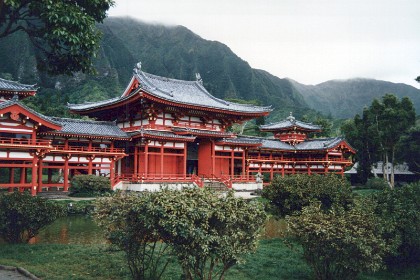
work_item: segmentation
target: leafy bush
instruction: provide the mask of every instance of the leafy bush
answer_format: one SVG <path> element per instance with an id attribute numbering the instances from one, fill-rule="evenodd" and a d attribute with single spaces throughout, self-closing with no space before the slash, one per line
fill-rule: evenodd
<path id="1" fill-rule="evenodd" d="M 206 189 L 193 188 L 180 191 L 163 190 L 154 202 L 160 213 L 159 217 L 161 237 L 172 246 L 175 254 L 183 270 L 185 279 L 213 279 L 217 277 L 223 279 L 227 270 L 238 263 L 245 254 L 255 251 L 260 231 L 264 224 L 266 217 L 261 203 L 245 201 L 241 198 L 234 197 L 233 192 L 229 192 L 225 197 Z"/>
<path id="2" fill-rule="evenodd" d="M 397 249 L 387 257 L 387 264 L 391 266 L 415 264 L 420 263 L 420 182 L 416 182 L 399 188 L 392 189 L 386 188 L 383 192 L 375 193 L 374 198 L 377 203 L 376 213 L 383 221 L 386 232 L 384 238 L 397 241 L 398 245 Z"/>
<path id="3" fill-rule="evenodd" d="M 376 177 L 378 178 L 372 178 L 368 179 L 365 185 L 366 190 L 367 189 L 371 189 L 382 190 L 389 188 L 389 187 L 386 181 L 382 178 Z"/>
<path id="4" fill-rule="evenodd" d="M 94 213 L 95 220 L 106 232 L 106 238 L 114 245 L 123 251 L 133 279 L 160 279 L 169 260 L 161 258 L 169 246 L 162 243 L 157 229 L 159 220 L 155 217 L 154 206 L 152 200 L 156 195 L 156 193 L 146 193 L 139 195 L 123 195 L 119 193 L 111 197 L 98 199 L 96 203 L 96 209 Z"/>
<path id="5" fill-rule="evenodd" d="M 284 178 L 277 176 L 274 179 L 268 187 L 264 188 L 262 196 L 268 199 L 274 207 L 274 211 L 278 213 L 281 216 L 289 215 L 296 211 L 300 211 L 304 206 L 308 206 L 312 200 L 316 200 L 320 201 L 323 209 L 329 209 L 334 203 L 346 207 L 352 202 L 352 196 L 350 184 L 345 179 L 333 174 L 323 176 L 321 175 L 309 175 L 297 174 L 295 175 L 285 176 Z"/>
<path id="6" fill-rule="evenodd" d="M 302 245 L 304 253 L 304 258 L 311 267 L 314 273 L 316 279 L 328 280 L 331 279 L 355 279 L 358 274 L 363 271 L 376 271 L 381 267 L 383 258 L 389 248 L 387 244 L 381 237 L 381 230 L 380 221 L 373 213 L 373 204 L 366 201 L 356 201 L 352 208 L 347 210 L 339 206 L 335 206 L 328 210 L 322 210 L 319 202 L 303 208 L 302 214 L 287 218 L 289 229 L 291 234 L 298 243 Z"/>
<path id="7" fill-rule="evenodd" d="M 16 193 L 9 194 L 0 194 L 0 235 L 7 243 L 22 243 L 27 242 L 33 237 L 37 235 L 40 229 L 53 222 L 58 217 L 64 214 L 64 208 L 50 202 L 42 198 L 32 196 L 28 194 Z"/>
<path id="8" fill-rule="evenodd" d="M 71 182 L 70 195 L 73 196 L 91 196 L 103 194 L 111 191 L 111 186 L 109 178 L 100 176 L 90 175 L 77 175 L 72 178 Z"/>
<path id="9" fill-rule="evenodd" d="M 226 271 L 239 262 L 244 255 L 255 250 L 260 230 L 265 221 L 265 214 L 260 203 L 250 202 L 235 197 L 230 193 L 223 197 L 207 189 L 192 188 L 180 191 L 165 189 L 157 192 L 123 196 L 118 194 L 112 197 L 98 200 L 95 220 L 106 229 L 108 239 L 125 252 L 130 270 L 135 279 L 143 279 L 147 274 L 149 278 L 160 278 L 169 259 L 159 257 L 169 250 L 166 245 L 177 258 L 181 266 L 185 279 L 223 279 Z"/>

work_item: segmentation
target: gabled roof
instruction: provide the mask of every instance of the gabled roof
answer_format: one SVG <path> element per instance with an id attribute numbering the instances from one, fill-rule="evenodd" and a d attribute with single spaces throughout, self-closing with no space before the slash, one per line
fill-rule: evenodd
<path id="1" fill-rule="evenodd" d="M 54 117 L 49 118 L 62 126 L 61 130 L 49 132 L 49 134 L 55 134 L 94 137 L 98 137 L 120 139 L 130 139 L 130 136 L 118 127 L 115 122 L 97 121 L 64 118 Z"/>
<path id="2" fill-rule="evenodd" d="M 261 125 L 260 128 L 261 131 L 279 131 L 293 129 L 296 127 L 306 131 L 320 131 L 322 130 L 321 126 L 296 120 L 292 115 L 290 112 L 290 116 L 285 119 L 285 120 L 275 123 L 268 124 L 266 125 Z"/>
<path id="3" fill-rule="evenodd" d="M 20 102 L 15 97 L 10 100 L 5 101 L 0 103 L 0 113 L 2 114 L 10 112 L 14 109 L 11 108 L 18 108 L 18 112 L 32 119 L 36 122 L 41 123 L 46 126 L 52 129 L 60 129 L 60 124 L 52 119 L 52 118 L 42 115 L 44 114 L 39 113 Z"/>
<path id="4" fill-rule="evenodd" d="M 297 150 L 324 150 L 333 148 L 340 144 L 341 142 L 345 142 L 349 146 L 345 140 L 343 140 L 345 139 L 340 137 L 337 137 L 333 138 L 329 138 L 311 139 L 300 143 L 295 146 Z"/>
<path id="5" fill-rule="evenodd" d="M 68 104 L 69 109 L 75 112 L 80 112 L 92 110 L 124 102 L 125 100 L 130 99 L 133 95 L 140 94 L 150 98 L 155 101 L 176 105 L 183 107 L 200 108 L 210 110 L 215 109 L 237 114 L 265 115 L 272 111 L 271 107 L 266 107 L 229 102 L 212 96 L 204 87 L 202 83 L 201 78 L 195 81 L 189 81 L 173 79 L 150 74 L 142 71 L 139 68 L 135 69 L 134 74 L 129 85 L 121 97 L 95 102 L 79 104 Z"/>
<path id="6" fill-rule="evenodd" d="M 0 78 L 0 90 L 13 91 L 21 92 L 26 91 L 35 91 L 37 90 L 34 85 L 21 84 L 21 83 L 14 81 L 7 80 Z"/>
<path id="7" fill-rule="evenodd" d="M 291 145 L 285 142 L 283 142 L 277 139 L 273 139 L 261 138 L 262 144 L 261 148 L 264 149 L 282 150 L 289 151 L 309 151 L 320 150 L 318 151 L 333 149 L 339 145 L 343 144 L 347 147 L 353 152 L 356 151 L 346 142 L 344 138 L 338 137 L 332 138 L 322 138 L 306 140 L 296 145 Z"/>

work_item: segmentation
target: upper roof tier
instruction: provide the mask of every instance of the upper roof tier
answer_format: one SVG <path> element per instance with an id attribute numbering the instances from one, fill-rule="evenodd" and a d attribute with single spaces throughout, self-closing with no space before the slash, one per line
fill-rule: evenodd
<path id="1" fill-rule="evenodd" d="M 36 94 L 36 87 L 33 85 L 21 84 L 21 83 L 0 78 L 0 97 L 4 97 L 5 94 L 9 95 L 7 96 L 13 95 L 17 95 L 23 97 L 32 96 Z"/>
<path id="2" fill-rule="evenodd" d="M 322 130 L 321 126 L 296 120 L 292 115 L 292 113 L 289 114 L 291 115 L 284 120 L 279 122 L 260 126 L 260 130 L 263 131 L 276 132 L 294 130 L 300 130 L 304 131 L 309 132 L 321 131 Z"/>
<path id="3" fill-rule="evenodd" d="M 147 94 L 158 102 L 161 101 L 165 103 L 198 109 L 209 110 L 215 110 L 229 112 L 239 114 L 247 114 L 266 115 L 272 111 L 271 107 L 266 107 L 229 102 L 212 96 L 203 86 L 201 78 L 199 74 L 196 75 L 197 81 L 189 81 L 173 79 L 159 76 L 143 72 L 138 64 L 134 71 L 132 79 L 126 90 L 124 92 L 121 97 L 95 102 L 79 104 L 67 104 L 71 111 L 82 113 L 93 110 L 97 111 L 98 109 L 122 103 L 133 96 L 139 94 L 147 97 Z"/>

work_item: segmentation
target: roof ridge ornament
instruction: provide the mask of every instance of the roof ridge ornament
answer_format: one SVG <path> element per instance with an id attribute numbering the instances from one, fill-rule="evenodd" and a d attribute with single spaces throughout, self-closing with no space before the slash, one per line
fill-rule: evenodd
<path id="1" fill-rule="evenodd" d="M 290 114 L 286 119 L 293 123 L 295 123 L 296 119 L 292 114 L 292 112 L 290 112 Z"/>
<path id="2" fill-rule="evenodd" d="M 202 85 L 203 85 L 203 81 L 201 77 L 200 73 L 195 73 L 196 79 L 196 81 Z"/>
<path id="3" fill-rule="evenodd" d="M 19 99 L 18 95 L 16 94 L 14 94 L 12 98 L 12 101 L 17 102 Z"/>
<path id="4" fill-rule="evenodd" d="M 136 63 L 136 64 L 133 70 L 134 74 L 139 74 L 137 73 L 141 72 L 142 63 L 140 62 Z"/>

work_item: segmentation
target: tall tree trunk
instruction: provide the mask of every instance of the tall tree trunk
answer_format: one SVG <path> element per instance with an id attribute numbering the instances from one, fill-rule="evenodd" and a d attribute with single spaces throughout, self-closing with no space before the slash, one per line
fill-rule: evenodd
<path id="1" fill-rule="evenodd" d="M 392 163 L 391 170 L 391 188 L 393 189 L 395 186 L 395 175 L 394 171 L 395 161 L 395 147 L 392 147 L 392 152 L 391 165 Z"/>

